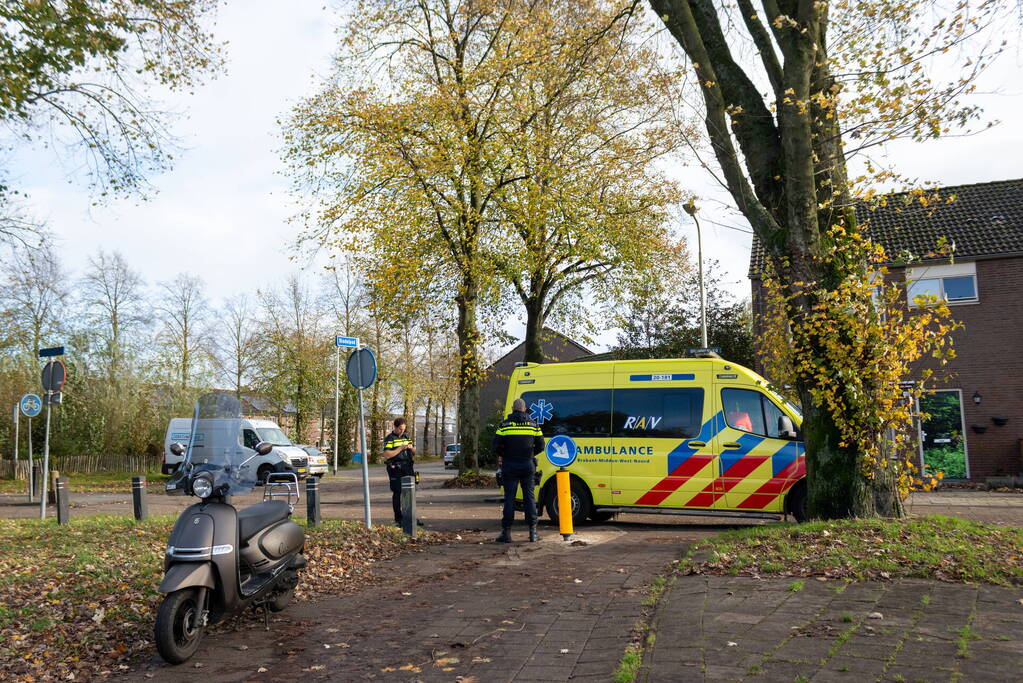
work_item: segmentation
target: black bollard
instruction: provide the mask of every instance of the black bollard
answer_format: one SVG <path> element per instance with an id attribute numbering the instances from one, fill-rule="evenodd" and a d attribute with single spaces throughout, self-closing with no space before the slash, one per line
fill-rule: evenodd
<path id="1" fill-rule="evenodd" d="M 318 477 L 311 476 L 306 479 L 307 509 L 307 524 L 310 526 L 319 526 L 321 522 L 320 498 L 319 481 Z"/>
<path id="2" fill-rule="evenodd" d="M 32 502 L 33 501 L 37 500 L 40 494 L 42 474 L 41 466 L 37 465 L 33 465 L 30 475 L 31 495 Z"/>
<path id="3" fill-rule="evenodd" d="M 400 500 L 402 515 L 404 533 L 413 538 L 416 538 L 417 524 L 415 493 L 415 478 L 412 476 L 404 476 L 401 480 L 401 495 Z"/>
<path id="4" fill-rule="evenodd" d="M 134 518 L 139 521 L 145 520 L 148 516 L 148 512 L 146 482 L 145 476 L 132 476 L 132 493 Z"/>
<path id="5" fill-rule="evenodd" d="M 55 486 L 57 515 L 58 524 L 64 525 L 69 524 L 70 519 L 69 504 L 68 481 L 66 477 L 57 477 Z"/>

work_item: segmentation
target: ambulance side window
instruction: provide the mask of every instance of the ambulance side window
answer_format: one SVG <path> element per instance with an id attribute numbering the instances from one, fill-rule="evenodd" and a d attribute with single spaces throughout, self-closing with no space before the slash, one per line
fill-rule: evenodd
<path id="1" fill-rule="evenodd" d="M 703 412 L 704 390 L 699 388 L 630 388 L 626 389 L 615 389 L 613 393 L 614 410 L 613 415 L 613 435 L 617 437 L 656 438 L 693 438 L 700 433 Z"/>
<path id="2" fill-rule="evenodd" d="M 757 391 L 742 389 L 722 389 L 722 403 L 724 415 L 728 426 L 741 431 L 762 435 L 766 435 L 761 399 L 762 395 Z"/>
<path id="3" fill-rule="evenodd" d="M 611 419 L 611 390 L 605 389 L 571 390 L 525 392 L 521 396 L 526 403 L 527 411 L 541 428 L 544 435 L 549 437 L 560 434 L 572 436 L 606 436 L 610 435 Z"/>

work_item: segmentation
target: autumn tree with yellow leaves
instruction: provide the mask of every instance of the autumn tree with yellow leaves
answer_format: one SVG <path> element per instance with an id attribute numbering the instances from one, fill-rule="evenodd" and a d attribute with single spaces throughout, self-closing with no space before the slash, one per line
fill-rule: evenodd
<path id="1" fill-rule="evenodd" d="M 995 29 L 1008 3 L 994 0 L 947 3 L 924 0 L 764 0 L 756 6 L 749 0 L 726 4 L 705 0 L 650 0 L 650 5 L 690 61 L 704 112 L 706 133 L 722 181 L 764 247 L 781 316 L 779 345 L 790 346 L 790 375 L 804 412 L 803 433 L 807 448 L 808 512 L 818 518 L 901 514 L 900 496 L 910 472 L 905 459 L 890 459 L 882 447 L 884 431 L 908 428 L 906 410 L 891 424 L 883 416 L 904 398 L 899 384 L 916 358 L 949 352 L 941 338 L 949 324 L 939 308 L 907 317 L 871 304 L 872 283 L 886 257 L 866 241 L 853 209 L 858 196 L 892 175 L 867 163 L 867 176 L 850 180 L 846 160 L 853 154 L 900 137 L 922 141 L 973 125 L 979 112 L 967 100 L 977 77 L 1000 50 Z"/>
<path id="2" fill-rule="evenodd" d="M 562 295 L 623 263 L 657 252 L 659 214 L 669 199 L 667 183 L 648 167 L 671 143 L 646 123 L 667 108 L 650 94 L 658 89 L 668 96 L 651 55 L 643 52 L 639 79 L 625 70 L 640 63 L 633 3 L 592 0 L 570 3 L 517 0 L 477 0 L 455 3 L 438 0 L 359 0 L 350 4 L 333 70 L 318 92 L 298 105 L 285 124 L 285 157 L 299 193 L 312 195 L 313 203 L 300 217 L 306 228 L 304 238 L 333 250 L 359 253 L 357 260 L 387 311 L 424 310 L 454 304 L 458 354 L 460 469 L 477 469 L 480 354 L 484 324 L 511 281 L 524 302 L 533 302 L 535 333 Z M 599 113 L 591 108 L 598 101 L 608 109 Z"/>

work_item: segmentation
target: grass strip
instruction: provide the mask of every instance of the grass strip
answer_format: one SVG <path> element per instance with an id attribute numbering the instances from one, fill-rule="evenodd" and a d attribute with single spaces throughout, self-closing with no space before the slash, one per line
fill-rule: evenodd
<path id="1" fill-rule="evenodd" d="M 777 524 L 746 528 L 728 532 L 693 547 L 678 565 L 682 573 L 701 574 L 816 576 L 848 580 L 886 580 L 900 578 L 933 578 L 948 582 L 986 583 L 1007 586 L 1023 585 L 1023 529 L 991 525 L 955 518 L 936 515 L 903 519 L 856 519 L 801 524 Z"/>
<path id="2" fill-rule="evenodd" d="M 127 669 L 134 658 L 152 655 L 151 637 L 154 615 L 162 596 L 155 591 L 161 580 L 166 542 L 175 518 L 171 516 L 154 517 L 142 523 L 118 515 L 75 518 L 68 526 L 58 526 L 54 520 L 0 520 L 0 673 L 0 678 L 83 680 Z M 378 527 L 368 530 L 356 522 L 329 520 L 319 527 L 307 529 L 306 555 L 310 565 L 303 571 L 297 594 L 299 599 L 350 592 L 376 579 L 369 571 L 373 563 L 410 550 L 417 550 L 446 537 L 429 531 L 412 541 L 394 527 Z"/>

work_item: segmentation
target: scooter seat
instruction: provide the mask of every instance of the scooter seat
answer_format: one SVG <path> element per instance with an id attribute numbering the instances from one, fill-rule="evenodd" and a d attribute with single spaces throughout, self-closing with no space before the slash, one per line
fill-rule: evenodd
<path id="1" fill-rule="evenodd" d="M 259 531 L 276 522 L 287 519 L 290 515 L 290 507 L 283 501 L 266 501 L 251 506 L 238 511 L 237 515 L 239 526 L 239 534 L 240 542 L 244 543 L 254 536 Z"/>

